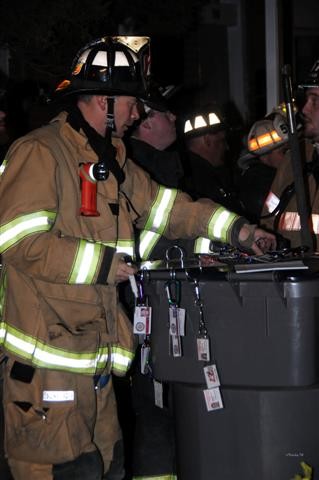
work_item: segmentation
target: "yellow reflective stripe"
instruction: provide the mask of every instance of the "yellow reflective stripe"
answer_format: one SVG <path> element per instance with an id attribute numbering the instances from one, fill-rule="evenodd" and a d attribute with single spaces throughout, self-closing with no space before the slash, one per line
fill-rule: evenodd
<path id="1" fill-rule="evenodd" d="M 16 328 L 0 322 L 0 344 L 8 351 L 28 361 L 31 361 L 33 365 L 44 368 L 87 374 L 94 374 L 99 370 L 103 370 L 109 359 L 108 346 L 100 347 L 94 352 L 79 353 L 67 351 L 61 348 L 53 347 L 33 337 L 22 332 Z M 111 350 L 111 358 L 112 368 L 122 373 L 126 372 L 130 366 L 134 357 L 134 353 L 118 345 L 112 345 Z"/>
<path id="2" fill-rule="evenodd" d="M 145 230 L 150 230 L 160 234 L 162 234 L 166 226 L 175 200 L 178 192 L 176 189 L 169 189 L 159 185 L 159 189 L 157 195 L 153 204 L 147 221 L 145 225 Z"/>
<path id="3" fill-rule="evenodd" d="M 116 241 L 118 242 L 112 241 L 114 242 L 102 242 L 103 245 L 110 247 L 115 248 L 117 252 L 121 253 L 125 253 L 133 258 L 135 257 L 135 243 L 134 239 L 124 240 L 120 240 L 120 239 Z"/>
<path id="4" fill-rule="evenodd" d="M 0 176 L 3 174 L 5 169 L 7 165 L 7 160 L 5 159 L 0 166 Z"/>
<path id="5" fill-rule="evenodd" d="M 153 232 L 144 230 L 140 233 L 140 237 L 139 252 L 141 259 L 146 260 L 149 258 L 151 252 L 158 241 L 160 240 L 161 236 L 160 234 Z"/>
<path id="6" fill-rule="evenodd" d="M 211 240 L 208 238 L 203 237 L 200 237 L 196 238 L 194 246 L 194 253 L 196 254 L 211 253 L 210 246 Z"/>
<path id="7" fill-rule="evenodd" d="M 6 350 L 17 355 L 26 360 L 30 361 L 35 365 L 44 368 L 52 368 L 60 370 L 82 373 L 96 373 L 96 369 L 103 369 L 108 359 L 108 351 L 107 347 L 101 347 L 95 352 L 80 353 L 67 351 L 57 347 L 53 347 L 33 337 L 22 332 L 16 328 L 1 322 L 0 327 L 0 345 L 4 346 Z"/>
<path id="8" fill-rule="evenodd" d="M 56 218 L 56 213 L 51 211 L 41 211 L 30 214 L 23 215 L 0 227 L 0 253 L 2 253 L 17 243 L 30 234 L 37 233 L 50 230 Z"/>
<path id="9" fill-rule="evenodd" d="M 134 240 L 118 240 L 116 244 L 116 251 L 120 253 L 125 253 L 133 258 L 134 256 L 134 244 L 135 246 Z"/>
<path id="10" fill-rule="evenodd" d="M 274 193 L 270 191 L 265 201 L 265 205 L 269 213 L 273 212 L 278 205 L 280 201 L 280 197 L 279 199 Z"/>
<path id="11" fill-rule="evenodd" d="M 95 273 L 96 273 L 100 258 L 103 253 L 103 248 L 102 244 L 90 242 L 82 239 L 83 240 L 79 240 L 78 248 L 69 280 L 69 284 L 92 284 Z"/>
<path id="12" fill-rule="evenodd" d="M 233 224 L 239 217 L 234 213 L 229 211 L 222 207 L 219 207 L 213 214 L 209 222 L 208 227 L 208 234 L 210 238 L 216 239 L 220 240 L 224 242 L 229 242 L 229 233 Z"/>
<path id="13" fill-rule="evenodd" d="M 134 352 L 125 349 L 119 345 L 112 345 L 112 351 L 111 355 L 112 361 L 112 369 L 119 372 L 124 373 L 128 370 L 132 362 L 135 355 Z"/>
<path id="14" fill-rule="evenodd" d="M 279 230 L 294 231 L 298 231 L 301 229 L 300 218 L 298 212 L 292 212 L 288 211 L 281 214 L 280 219 L 278 226 Z M 311 217 L 312 226 L 312 230 L 315 234 L 319 234 L 319 214 L 312 214 Z"/>

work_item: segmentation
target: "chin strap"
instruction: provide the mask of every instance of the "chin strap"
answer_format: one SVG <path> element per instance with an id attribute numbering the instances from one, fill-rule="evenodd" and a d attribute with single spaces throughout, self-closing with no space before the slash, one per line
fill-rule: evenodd
<path id="1" fill-rule="evenodd" d="M 78 107 L 74 107 L 68 115 L 67 120 L 71 127 L 78 131 L 82 129 L 88 139 L 88 142 L 97 155 L 99 160 L 98 163 L 94 164 L 92 170 L 92 175 L 96 181 L 103 181 L 107 179 L 110 171 L 114 175 L 119 185 L 124 182 L 125 176 L 116 159 L 116 150 L 111 141 L 112 130 L 114 129 L 114 118 L 113 109 L 111 106 L 111 111 L 107 119 L 110 123 L 110 129 L 107 124 L 107 136 L 103 137 L 99 134 L 89 124 L 84 118 Z M 110 104 L 114 103 L 114 99 Z"/>

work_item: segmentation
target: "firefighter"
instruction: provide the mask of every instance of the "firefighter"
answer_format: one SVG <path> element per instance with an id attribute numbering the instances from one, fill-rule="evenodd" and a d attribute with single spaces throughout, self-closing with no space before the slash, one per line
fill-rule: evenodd
<path id="1" fill-rule="evenodd" d="M 185 117 L 184 126 L 184 138 L 186 149 L 186 156 L 184 161 L 185 167 L 185 177 L 183 189 L 191 195 L 194 200 L 202 197 L 206 197 L 211 199 L 238 213 L 242 213 L 242 207 L 237 197 L 231 171 L 226 164 L 226 156 L 228 149 L 226 133 L 228 128 L 219 108 L 216 104 L 212 104 L 205 107 L 199 107 Z"/>
<path id="2" fill-rule="evenodd" d="M 238 194 L 243 206 L 246 217 L 252 222 L 259 222 L 263 206 L 275 176 L 277 170 L 284 161 L 285 155 L 289 149 L 288 132 L 288 127 L 285 116 L 278 112 L 273 112 L 264 118 L 255 122 L 250 129 L 246 141 L 246 145 L 237 162 L 240 170 L 240 174 L 237 180 L 238 190 Z"/>
<path id="3" fill-rule="evenodd" d="M 152 179 L 161 184 L 173 188 L 180 188 L 184 174 L 181 155 L 177 145 L 176 116 L 170 109 L 170 100 L 176 90 L 174 86 L 160 87 L 155 84 L 150 89 L 149 98 L 143 102 L 143 111 L 140 119 L 133 127 L 132 133 L 127 140 L 127 145 L 129 156 L 136 163 L 149 173 Z M 167 250 L 170 249 L 170 256 L 179 255 L 178 249 L 170 248 L 178 244 L 187 256 L 192 257 L 194 253 L 200 253 L 195 248 L 198 242 L 184 239 L 172 240 L 166 238 L 153 232 L 136 230 L 136 257 L 145 260 L 165 259 Z"/>
<path id="4" fill-rule="evenodd" d="M 69 77 L 58 86 L 57 95 L 68 100 L 68 111 L 63 111 L 47 125 L 29 133 L 12 144 L 6 156 L 7 163 L 0 182 L 1 209 L 0 216 L 0 252 L 3 257 L 0 293 L 1 317 L 0 344 L 6 356 L 4 379 L 5 449 L 14 479 L 55 480 L 70 478 L 86 480 L 123 478 L 123 469 L 116 467 L 121 447 L 121 435 L 110 373 L 124 375 L 131 363 L 135 349 L 132 327 L 118 302 L 116 285 L 135 273 L 135 269 L 125 261 L 125 256 L 133 252 L 133 224 L 174 238 L 206 235 L 242 247 L 251 248 L 257 253 L 275 247 L 275 236 L 247 223 L 245 219 L 208 200 L 193 201 L 184 193 L 158 185 L 141 169 L 126 157 L 124 144 L 121 139 L 126 131 L 138 117 L 137 99 L 147 96 L 147 84 L 150 62 L 150 43 L 148 37 L 106 36 L 91 42 L 81 49 L 75 57 Z"/>
<path id="5" fill-rule="evenodd" d="M 304 94 L 305 102 L 301 111 L 300 118 L 303 128 L 300 132 L 300 150 L 304 171 L 304 177 L 306 181 L 306 198 L 310 219 L 310 229 L 314 239 L 314 250 L 318 252 L 319 218 L 319 162 L 318 157 L 319 137 L 319 61 L 318 59 L 312 67 L 305 81 L 298 85 Z M 266 227 L 274 230 L 290 241 L 291 247 L 304 247 L 301 243 L 300 220 L 297 208 L 297 202 L 295 192 L 294 180 L 289 151 L 283 163 L 278 170 L 264 205 L 263 214 L 266 218 L 262 222 Z M 297 126 L 300 120 L 297 115 Z"/>

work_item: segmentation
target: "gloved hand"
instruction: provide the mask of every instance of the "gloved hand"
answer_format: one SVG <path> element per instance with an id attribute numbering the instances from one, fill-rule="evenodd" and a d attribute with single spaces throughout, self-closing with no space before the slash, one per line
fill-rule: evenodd
<path id="1" fill-rule="evenodd" d="M 238 239 L 239 245 L 245 249 L 250 249 L 257 255 L 261 255 L 266 252 L 276 249 L 276 239 L 275 235 L 260 228 L 255 225 L 244 224 L 240 230 Z"/>

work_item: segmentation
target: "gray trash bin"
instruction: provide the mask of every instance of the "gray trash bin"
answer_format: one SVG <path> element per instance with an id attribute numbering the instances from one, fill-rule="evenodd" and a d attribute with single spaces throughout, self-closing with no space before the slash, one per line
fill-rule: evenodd
<path id="1" fill-rule="evenodd" d="M 232 267 L 220 268 L 157 268 L 144 272 L 144 286 L 153 310 L 151 344 L 154 377 L 173 383 L 179 480 L 215 480 L 222 478 L 228 480 L 289 480 L 300 471 L 300 462 L 304 461 L 315 469 L 314 479 L 319 479 L 318 356 L 319 284 L 318 264 L 316 259 L 309 270 L 273 271 L 238 274 Z M 198 360 L 196 342 L 199 320 L 199 308 L 195 304 L 194 280 L 198 281 L 205 321 L 210 339 L 211 353 L 219 372 L 224 409 L 207 412 L 203 391 L 206 387 L 203 369 L 205 363 Z M 186 309 L 186 331 L 182 341 L 183 356 L 177 358 L 169 354 L 168 298 L 165 288 L 166 281 L 181 281 L 181 306 Z"/>

